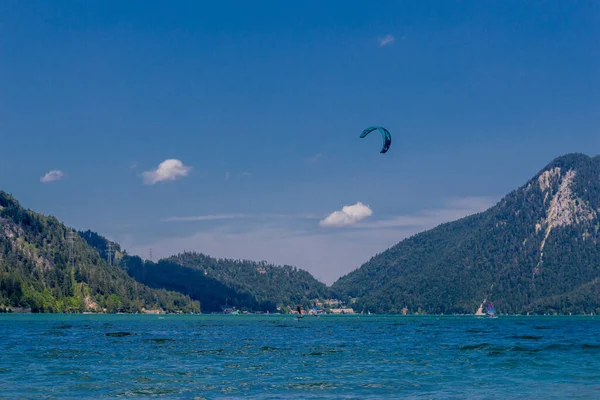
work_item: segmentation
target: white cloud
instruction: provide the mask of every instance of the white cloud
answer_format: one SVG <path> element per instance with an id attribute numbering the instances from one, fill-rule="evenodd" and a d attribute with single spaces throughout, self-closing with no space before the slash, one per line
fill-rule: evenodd
<path id="1" fill-rule="evenodd" d="M 336 211 L 332 213 L 327 217 L 320 222 L 320 226 L 345 226 L 354 224 L 363 219 L 372 215 L 372 210 L 367 206 L 360 202 L 357 202 L 356 204 L 349 206 L 344 206 L 341 211 Z"/>
<path id="2" fill-rule="evenodd" d="M 231 172 L 227 171 L 225 173 L 225 178 L 226 180 L 230 178 L 230 173 Z"/>
<path id="3" fill-rule="evenodd" d="M 247 171 L 245 171 L 241 173 L 242 178 L 243 177 L 246 177 L 251 175 L 251 173 Z"/>
<path id="4" fill-rule="evenodd" d="M 174 159 L 167 159 L 159 164 L 156 170 L 146 171 L 142 173 L 145 184 L 154 184 L 163 181 L 175 180 L 179 177 L 187 176 L 192 168 L 183 164 L 180 160 Z"/>
<path id="5" fill-rule="evenodd" d="M 395 39 L 391 34 L 387 34 L 384 38 L 380 39 L 379 38 L 379 43 L 380 47 L 382 47 L 392 43 L 396 40 Z"/>
<path id="6" fill-rule="evenodd" d="M 60 180 L 64 177 L 64 173 L 60 170 L 50 170 L 50 171 L 40 178 L 40 182 L 45 183 L 47 183 Z"/>

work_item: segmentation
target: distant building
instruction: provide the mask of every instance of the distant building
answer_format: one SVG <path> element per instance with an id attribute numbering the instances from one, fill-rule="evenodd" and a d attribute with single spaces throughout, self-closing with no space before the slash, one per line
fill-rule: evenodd
<path id="1" fill-rule="evenodd" d="M 164 312 L 160 309 L 156 309 L 150 310 L 142 309 L 142 313 L 147 314 L 160 314 Z"/>
<path id="2" fill-rule="evenodd" d="M 12 307 L 11 309 L 13 313 L 31 313 L 32 309 L 31 308 L 19 307 Z"/>
<path id="3" fill-rule="evenodd" d="M 336 314 L 353 314 L 355 313 L 353 309 L 351 308 L 337 308 L 333 309 L 332 307 L 331 312 L 331 313 Z"/>

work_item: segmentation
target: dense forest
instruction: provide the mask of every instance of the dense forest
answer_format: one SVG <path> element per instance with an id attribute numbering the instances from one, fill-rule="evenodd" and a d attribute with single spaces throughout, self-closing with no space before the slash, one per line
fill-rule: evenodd
<path id="1" fill-rule="evenodd" d="M 52 216 L 46 216 L 24 209 L 10 194 L 0 191 L 0 308 L 15 307 L 31 308 L 33 312 L 82 312 L 86 311 L 129 312 L 160 308 L 170 312 L 200 312 L 200 303 L 180 293 L 153 289 L 137 282 L 126 274 L 119 266 L 108 264 L 98 251 L 85 240 Z"/>
<path id="2" fill-rule="evenodd" d="M 154 263 L 149 261 L 143 261 L 138 257 L 125 257 L 121 263 L 123 267 L 132 277 L 148 286 L 178 291 L 200 301 L 204 311 L 221 311 L 225 305 L 243 310 L 273 312 L 282 309 L 294 308 L 298 303 L 308 307 L 313 300 L 326 298 L 329 294 L 328 288 L 307 272 L 290 266 L 277 266 L 263 262 L 257 262 L 245 260 L 218 259 L 194 252 L 186 252 Z"/>
<path id="3" fill-rule="evenodd" d="M 598 245 L 600 221 L 596 212 L 600 209 L 600 157 L 591 158 L 581 154 L 569 154 L 554 160 L 522 187 L 510 193 L 487 211 L 444 224 L 406 239 L 374 257 L 358 269 L 339 279 L 332 287 L 335 294 L 353 297 L 355 309 L 381 313 L 400 313 L 405 306 L 409 313 L 474 313 L 484 301 L 492 301 L 498 313 L 552 313 L 600 313 L 600 249 Z"/>

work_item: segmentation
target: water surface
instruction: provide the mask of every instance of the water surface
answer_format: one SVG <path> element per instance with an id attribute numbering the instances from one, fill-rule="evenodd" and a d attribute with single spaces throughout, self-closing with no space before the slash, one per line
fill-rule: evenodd
<path id="1" fill-rule="evenodd" d="M 448 399 L 600 399 L 600 319 L 595 317 L 500 317 L 495 319 L 443 316 L 386 316 L 364 315 L 308 317 L 298 320 L 292 316 L 261 315 L 63 315 L 0 315 L 0 398 L 53 398 L 154 397 L 200 399 L 241 398 L 247 399 L 306 398 L 337 399 L 399 398 Z"/>

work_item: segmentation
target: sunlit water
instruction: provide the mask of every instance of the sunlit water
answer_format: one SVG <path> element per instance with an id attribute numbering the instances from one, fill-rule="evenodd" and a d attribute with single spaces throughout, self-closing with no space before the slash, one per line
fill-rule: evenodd
<path id="1" fill-rule="evenodd" d="M 357 399 L 376 398 L 562 399 L 567 398 L 600 399 L 600 317 L 501 317 L 494 319 L 459 317 L 369 316 L 365 315 L 308 317 L 298 320 L 292 316 L 146 315 L 0 315 L 0 398 L 91 398 L 112 397 L 223 398 L 353 398 Z"/>

